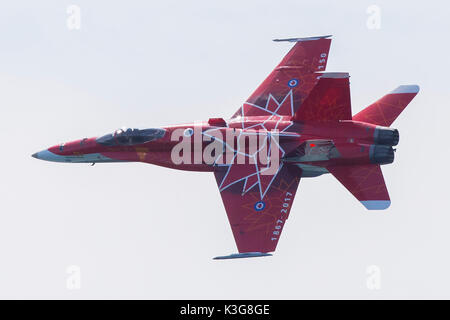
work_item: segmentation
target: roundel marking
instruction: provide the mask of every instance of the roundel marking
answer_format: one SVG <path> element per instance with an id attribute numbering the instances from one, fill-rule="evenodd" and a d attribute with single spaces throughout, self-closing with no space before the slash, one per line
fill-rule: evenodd
<path id="1" fill-rule="evenodd" d="M 255 203 L 254 207 L 255 211 L 262 211 L 265 207 L 266 205 L 264 201 L 259 201 Z"/>
<path id="2" fill-rule="evenodd" d="M 184 136 L 187 137 L 189 137 L 193 135 L 194 131 L 192 128 L 187 128 L 184 132 Z"/>
<path id="3" fill-rule="evenodd" d="M 288 81 L 288 86 L 292 88 L 296 87 L 299 83 L 299 80 L 295 78 L 292 79 Z"/>

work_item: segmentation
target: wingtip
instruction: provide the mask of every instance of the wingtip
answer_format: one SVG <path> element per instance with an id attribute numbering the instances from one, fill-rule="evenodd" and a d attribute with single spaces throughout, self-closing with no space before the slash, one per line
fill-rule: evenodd
<path id="1" fill-rule="evenodd" d="M 348 72 L 334 72 L 320 71 L 315 72 L 320 75 L 321 78 L 330 78 L 339 79 L 346 78 L 350 78 L 350 76 Z"/>
<path id="2" fill-rule="evenodd" d="M 326 39 L 330 37 L 332 37 L 332 35 L 326 35 L 322 36 L 305 37 L 301 38 L 287 38 L 277 39 L 273 39 L 274 42 L 299 42 L 317 40 L 322 39 Z"/>
<path id="3" fill-rule="evenodd" d="M 213 260 L 220 260 L 233 259 L 244 258 L 259 257 L 272 256 L 272 254 L 271 253 L 261 252 L 243 252 L 245 253 L 232 254 L 225 256 L 218 256 L 213 258 Z"/>
<path id="4" fill-rule="evenodd" d="M 411 93 L 417 93 L 420 91 L 420 87 L 419 86 L 414 84 L 415 85 L 402 85 L 398 87 L 389 93 L 392 94 Z"/>
<path id="5" fill-rule="evenodd" d="M 391 201 L 389 200 L 367 200 L 365 201 L 361 201 L 362 204 L 369 210 L 384 210 L 390 207 L 391 203 Z"/>

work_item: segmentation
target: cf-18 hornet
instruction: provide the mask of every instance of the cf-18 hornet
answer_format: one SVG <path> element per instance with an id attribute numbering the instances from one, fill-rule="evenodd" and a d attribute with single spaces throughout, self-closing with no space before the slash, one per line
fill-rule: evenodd
<path id="1" fill-rule="evenodd" d="M 330 173 L 368 210 L 382 210 L 388 208 L 391 202 L 380 166 L 394 162 L 394 148 L 399 142 L 399 131 L 389 127 L 419 91 L 418 85 L 401 85 L 358 113 L 352 116 L 349 82 L 349 74 L 345 72 L 325 72 L 332 36 L 320 36 L 307 38 L 275 39 L 294 43 L 293 47 L 262 83 L 229 119 L 211 118 L 207 121 L 144 129 L 123 128 L 99 137 L 86 138 L 56 145 L 34 154 L 35 158 L 49 161 L 77 163 L 142 162 L 180 170 L 212 172 L 215 177 L 239 253 L 214 258 L 221 259 L 267 256 L 274 252 L 291 209 L 300 180 Z"/>

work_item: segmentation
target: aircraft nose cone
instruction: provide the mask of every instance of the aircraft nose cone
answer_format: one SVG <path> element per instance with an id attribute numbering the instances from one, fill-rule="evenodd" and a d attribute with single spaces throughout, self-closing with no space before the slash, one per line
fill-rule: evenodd
<path id="1" fill-rule="evenodd" d="M 58 162 L 64 162 L 64 157 L 53 153 L 48 150 L 42 150 L 44 151 L 37 152 L 31 155 L 35 158 L 37 159 L 49 161 Z"/>

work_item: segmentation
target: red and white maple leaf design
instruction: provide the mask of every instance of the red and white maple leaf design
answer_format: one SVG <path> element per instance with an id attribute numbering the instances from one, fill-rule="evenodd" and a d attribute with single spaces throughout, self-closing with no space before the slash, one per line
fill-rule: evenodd
<path id="1" fill-rule="evenodd" d="M 281 159 L 285 153 L 278 140 L 278 136 L 287 135 L 286 131 L 293 124 L 288 121 L 282 121 L 287 115 L 292 117 L 294 113 L 293 93 L 291 89 L 280 103 L 270 93 L 265 106 L 261 106 L 246 102 L 242 107 L 242 116 L 234 121 L 240 121 L 242 130 L 239 130 L 237 141 L 245 141 L 239 139 L 245 137 L 245 135 L 265 135 L 264 143 L 258 146 L 256 152 L 250 153 L 245 149 L 245 145 L 239 143 L 235 146 L 224 141 L 216 138 L 220 142 L 234 154 L 233 159 L 224 164 L 216 164 L 220 167 L 227 167 L 226 172 L 219 186 L 221 192 L 230 186 L 245 179 L 243 187 L 242 194 L 244 194 L 255 187 L 259 188 L 260 199 L 263 199 L 282 166 L 279 160 L 276 164 L 270 162 L 275 152 L 279 153 L 277 159 Z M 260 115 L 251 119 L 258 119 L 257 123 L 254 121 L 248 122 L 249 117 L 245 114 L 253 108 L 257 108 Z M 220 130 L 220 128 L 214 128 L 203 131 L 203 134 L 212 137 L 215 130 Z M 248 158 L 244 164 L 237 163 L 237 159 L 238 155 Z M 266 128 L 267 121 L 276 122 L 276 125 L 270 130 Z M 268 163 L 262 164 L 258 160 L 262 158 L 269 159 Z"/>

